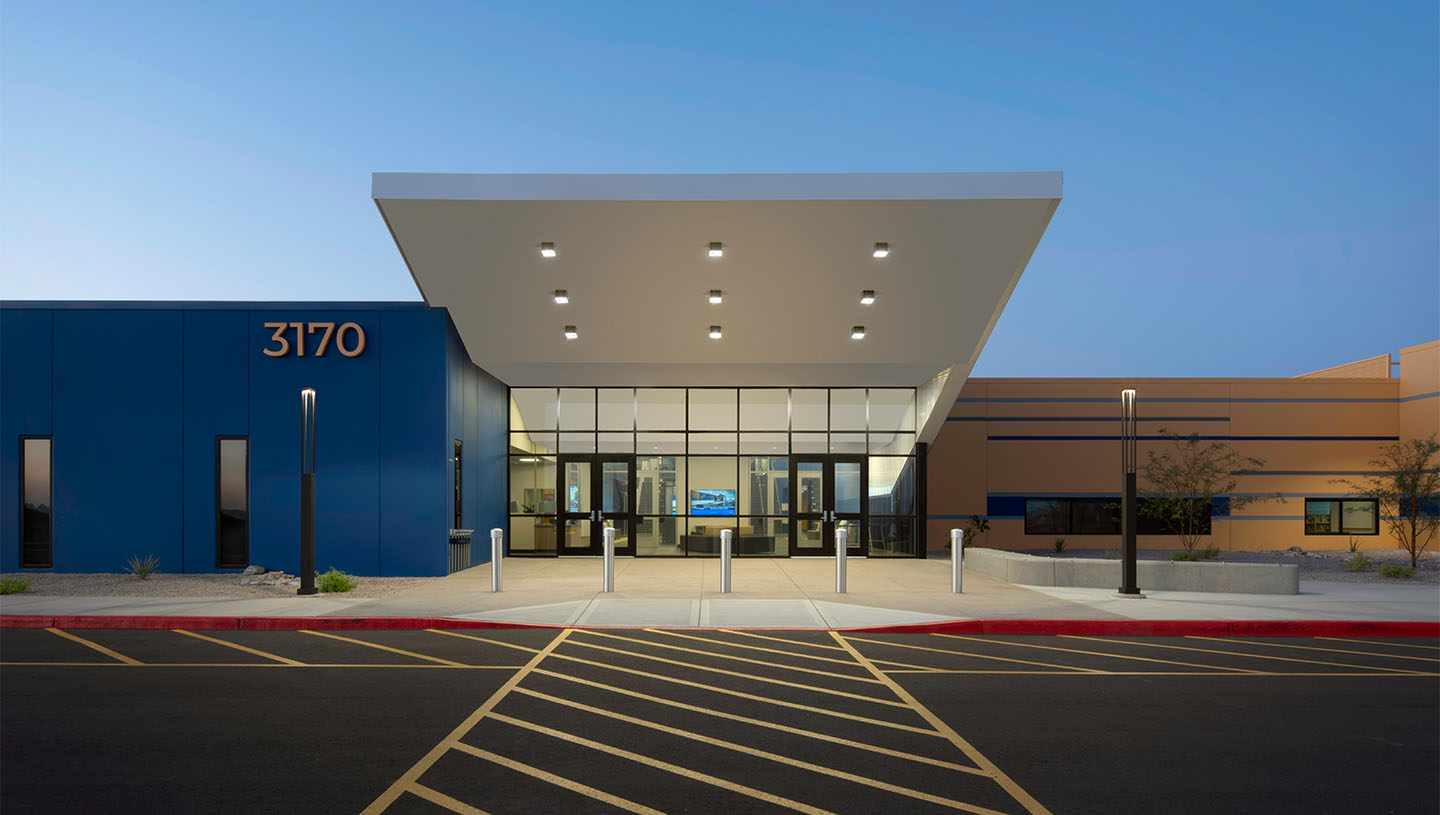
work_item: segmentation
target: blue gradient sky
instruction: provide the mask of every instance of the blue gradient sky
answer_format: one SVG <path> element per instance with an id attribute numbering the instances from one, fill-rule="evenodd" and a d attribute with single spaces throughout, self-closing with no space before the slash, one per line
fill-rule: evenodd
<path id="1" fill-rule="evenodd" d="M 974 373 L 979 376 L 1288 376 L 1440 337 L 1440 20 L 1430 2 L 1282 4 L 866 3 L 358 3 L 92 3 L 9 0 L 0 12 L 0 297 L 10 299 L 419 299 L 368 194 L 371 171 L 614 172 L 1064 170 L 1066 196 Z"/>

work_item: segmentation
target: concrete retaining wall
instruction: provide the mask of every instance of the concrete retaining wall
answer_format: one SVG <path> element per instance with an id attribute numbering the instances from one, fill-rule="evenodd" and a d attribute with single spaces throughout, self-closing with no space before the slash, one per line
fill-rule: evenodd
<path id="1" fill-rule="evenodd" d="M 1159 590 L 1267 594 L 1298 594 L 1299 571 L 1296 565 L 1139 560 L 1137 564 L 1137 581 L 1141 590 Z M 1121 560 L 1085 558 L 1051 558 L 983 548 L 967 549 L 964 554 L 966 568 L 1008 582 L 1027 585 L 1118 589 L 1121 581 Z"/>

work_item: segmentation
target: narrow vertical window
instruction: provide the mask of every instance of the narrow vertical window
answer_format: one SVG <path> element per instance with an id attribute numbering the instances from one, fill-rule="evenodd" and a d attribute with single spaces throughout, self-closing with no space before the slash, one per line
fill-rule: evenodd
<path id="1" fill-rule="evenodd" d="M 21 568 L 51 568 L 53 564 L 52 457 L 51 452 L 52 439 L 48 437 L 21 437 Z"/>
<path id="2" fill-rule="evenodd" d="M 244 568 L 248 562 L 248 437 L 217 437 L 216 448 L 217 517 L 216 524 L 217 546 L 216 568 Z"/>
<path id="3" fill-rule="evenodd" d="M 462 522 L 463 518 L 463 480 L 462 475 L 463 449 L 462 440 L 453 440 L 453 447 L 453 522 L 452 529 L 464 529 Z"/>

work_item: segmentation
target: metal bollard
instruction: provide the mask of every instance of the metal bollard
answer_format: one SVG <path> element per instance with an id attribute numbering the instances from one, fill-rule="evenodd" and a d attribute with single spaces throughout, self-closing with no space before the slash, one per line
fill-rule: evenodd
<path id="1" fill-rule="evenodd" d="M 491 540 L 492 592 L 500 592 L 502 584 L 503 532 L 502 528 L 492 528 L 490 535 Z"/>
<path id="2" fill-rule="evenodd" d="M 846 573 L 847 542 L 848 530 L 842 527 L 836 529 L 836 593 L 846 593 L 847 571 Z"/>
<path id="3" fill-rule="evenodd" d="M 721 593 L 731 593 L 731 563 L 733 530 L 725 529 L 720 532 L 720 571 Z"/>
<path id="4" fill-rule="evenodd" d="M 951 529 L 952 581 L 952 593 L 962 593 L 963 560 L 963 541 L 964 533 L 962 529 Z"/>
<path id="5" fill-rule="evenodd" d="M 603 530 L 603 584 L 602 591 L 608 593 L 614 591 L 614 557 L 616 530 L 612 527 L 608 527 Z"/>

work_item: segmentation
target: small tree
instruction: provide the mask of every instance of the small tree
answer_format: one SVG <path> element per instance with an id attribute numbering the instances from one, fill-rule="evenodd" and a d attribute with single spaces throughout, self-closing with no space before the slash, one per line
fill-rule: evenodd
<path id="1" fill-rule="evenodd" d="M 990 526 L 987 518 L 978 515 L 972 514 L 966 524 L 962 538 L 962 546 L 969 545 L 973 546 L 976 538 L 980 535 L 989 531 Z M 944 548 L 949 551 L 951 544 L 947 538 Z"/>
<path id="2" fill-rule="evenodd" d="M 1368 462 L 1379 473 L 1360 480 L 1338 479 L 1333 482 L 1344 485 L 1361 496 L 1375 501 L 1379 515 L 1388 520 L 1391 534 L 1400 548 L 1408 553 L 1413 568 L 1440 528 L 1440 463 L 1437 459 L 1440 443 L 1433 434 L 1427 439 L 1413 439 L 1384 446 L 1379 457 Z"/>
<path id="3" fill-rule="evenodd" d="M 1148 449 L 1140 477 L 1149 484 L 1141 510 L 1144 516 L 1158 521 L 1176 536 L 1187 553 L 1192 553 L 1202 537 L 1209 533 L 1211 504 L 1216 496 L 1229 495 L 1231 509 L 1237 509 L 1250 504 L 1278 499 L 1280 495 L 1233 495 L 1236 486 L 1235 471 L 1246 468 L 1257 469 L 1264 466 L 1264 460 L 1241 456 L 1223 442 L 1203 442 L 1198 433 L 1182 435 L 1161 427 L 1158 432 L 1170 438 L 1171 447 L 1158 453 Z"/>

